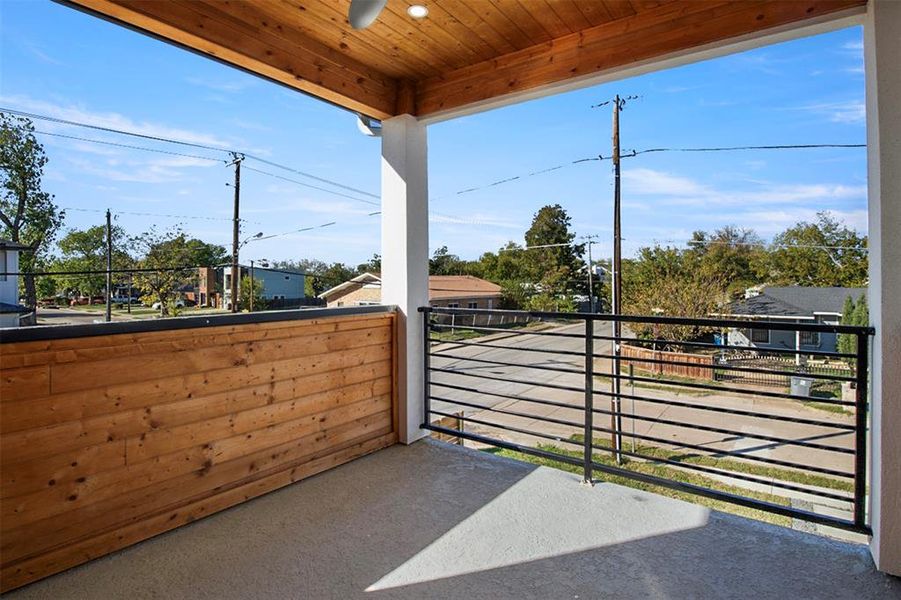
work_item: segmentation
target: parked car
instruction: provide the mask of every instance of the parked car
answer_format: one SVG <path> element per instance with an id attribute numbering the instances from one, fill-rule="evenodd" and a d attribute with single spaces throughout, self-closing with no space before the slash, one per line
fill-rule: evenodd
<path id="1" fill-rule="evenodd" d="M 185 302 L 181 299 L 177 299 L 174 303 L 174 308 L 185 308 Z M 151 308 L 158 310 L 161 308 L 161 304 L 158 300 L 157 302 L 152 303 Z"/>

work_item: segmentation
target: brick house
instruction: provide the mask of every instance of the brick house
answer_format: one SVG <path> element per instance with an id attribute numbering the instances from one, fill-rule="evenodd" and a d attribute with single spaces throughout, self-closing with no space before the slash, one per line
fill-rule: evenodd
<path id="1" fill-rule="evenodd" d="M 429 276 L 429 304 L 434 307 L 467 308 L 489 309 L 498 308 L 501 297 L 501 286 L 473 276 L 463 275 L 437 276 Z M 328 307 L 376 305 L 381 303 L 381 274 L 363 273 L 320 294 L 320 298 L 326 300 Z"/>

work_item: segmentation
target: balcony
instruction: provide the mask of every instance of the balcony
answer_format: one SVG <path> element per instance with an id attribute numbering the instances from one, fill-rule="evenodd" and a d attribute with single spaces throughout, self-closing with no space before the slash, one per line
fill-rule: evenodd
<path id="1" fill-rule="evenodd" d="M 410 446 L 393 446 L 299 483 L 9 594 L 10 599 L 79 597 L 87 600 L 131 597 L 208 598 L 426 598 L 649 598 L 760 598 L 885 598 L 901 592 L 901 582 L 875 571 L 865 547 L 769 525 L 613 484 L 581 485 L 578 476 L 436 442 L 422 441 Z"/>
<path id="2" fill-rule="evenodd" d="M 573 468 L 575 474 L 428 440 L 397 447 L 396 314 L 392 307 L 292 311 L 6 331 L 2 356 L 3 586 L 7 590 L 28 584 L 10 597 L 122 597 L 135 592 L 188 597 L 199 580 L 210 597 L 354 596 L 371 593 L 393 596 L 555 596 L 713 596 L 770 586 L 781 596 L 843 590 L 850 597 L 879 597 L 900 583 L 875 571 L 865 547 L 730 515 L 683 501 L 698 496 L 784 518 L 819 524 L 831 532 L 868 532 L 863 496 L 866 377 L 808 373 L 826 380 L 857 380 L 857 400 L 833 400 L 864 416 L 806 419 L 768 407 L 765 402 L 799 403 L 792 394 L 751 389 L 754 400 L 679 399 L 680 388 L 719 387 L 702 379 L 653 380 L 660 388 L 617 392 L 643 406 L 630 414 L 593 400 L 611 396 L 599 382 L 611 378 L 611 337 L 609 316 L 424 308 L 427 334 L 487 334 L 429 341 L 429 355 L 407 359 L 425 363 L 430 379 L 422 406 L 430 430 Z M 829 329 L 868 338 L 867 328 L 759 323 L 758 327 Z M 629 357 L 642 368 L 679 368 L 684 359 Z M 610 463 L 597 435 L 617 434 L 621 461 Z M 787 489 L 792 497 L 826 501 L 811 508 L 771 501 Z M 676 321 L 662 317 L 620 317 L 633 325 Z M 830 446 L 804 430 L 831 427 Z M 691 450 L 691 456 L 647 455 L 670 448 Z M 644 406 L 681 406 L 664 418 Z M 682 458 L 724 457 L 715 467 Z M 735 435 L 752 446 L 739 449 L 721 434 Z M 697 472 L 706 476 L 707 487 L 680 475 Z M 579 449 L 576 455 L 545 445 L 550 441 Z M 453 416 L 465 425 L 453 430 L 440 422 Z M 631 373 L 622 379 L 633 384 L 646 378 Z M 754 491 L 763 484 L 771 491 L 763 499 Z M 670 499 L 648 489 L 683 494 Z M 779 439 L 765 428 L 776 422 Z"/>

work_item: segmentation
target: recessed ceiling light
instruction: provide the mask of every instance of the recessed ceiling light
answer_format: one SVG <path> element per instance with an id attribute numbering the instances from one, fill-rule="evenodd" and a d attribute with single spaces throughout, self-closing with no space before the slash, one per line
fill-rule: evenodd
<path id="1" fill-rule="evenodd" d="M 429 11 L 427 7 L 423 5 L 415 4 L 408 7 L 407 12 L 410 17 L 417 19 L 421 19 L 427 16 Z"/>

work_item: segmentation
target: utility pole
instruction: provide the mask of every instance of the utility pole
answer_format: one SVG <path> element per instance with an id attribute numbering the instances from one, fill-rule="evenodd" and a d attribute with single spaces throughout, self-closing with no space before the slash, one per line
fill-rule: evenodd
<path id="1" fill-rule="evenodd" d="M 595 305 L 595 297 L 593 291 L 593 265 L 591 247 L 594 243 L 592 240 L 598 238 L 598 235 L 593 234 L 591 235 L 586 235 L 581 237 L 581 239 L 587 240 L 588 252 L 588 273 L 589 295 L 589 310 L 592 314 L 596 312 Z"/>
<path id="2" fill-rule="evenodd" d="M 106 273 L 106 300 L 105 319 L 108 323 L 111 321 L 112 265 L 112 237 L 111 212 L 108 208 L 106 212 L 106 264 L 107 268 Z"/>
<path id="3" fill-rule="evenodd" d="M 254 261 L 252 258 L 250 261 L 250 283 L 249 306 L 249 311 L 252 312 L 254 311 Z"/>
<path id="4" fill-rule="evenodd" d="M 240 169 L 244 156 L 237 153 L 232 153 L 233 161 L 229 164 L 235 166 L 234 185 L 233 243 L 231 267 L 231 283 L 230 287 L 231 301 L 231 312 L 236 313 L 238 306 L 238 272 L 240 224 L 240 214 L 239 210 L 240 194 Z"/>
<path id="5" fill-rule="evenodd" d="M 614 213 L 613 224 L 614 234 L 612 276 L 612 314 L 616 317 L 620 315 L 622 310 L 621 261 L 621 167 L 620 124 L 619 114 L 626 101 L 616 94 L 613 103 L 612 128 L 612 159 L 614 170 Z M 615 433 L 613 443 L 615 458 L 618 464 L 622 463 L 621 378 L 621 363 L 620 359 L 622 328 L 621 322 L 615 318 L 613 324 L 613 354 L 612 401 L 613 405 L 612 428 Z"/>

